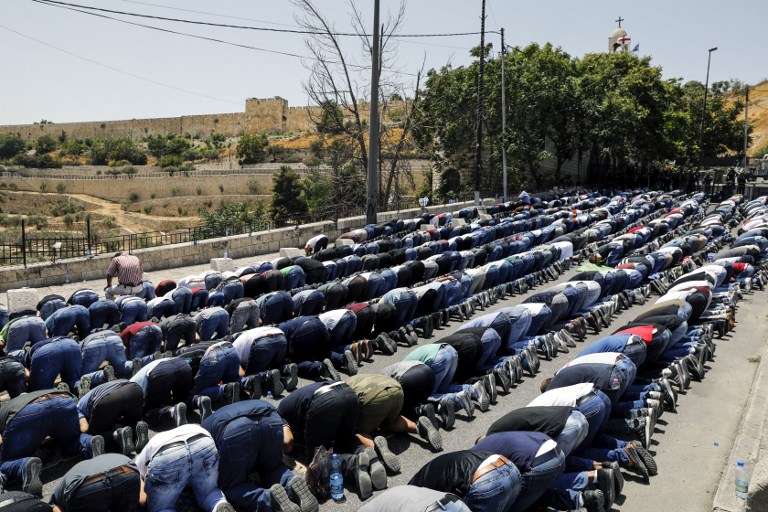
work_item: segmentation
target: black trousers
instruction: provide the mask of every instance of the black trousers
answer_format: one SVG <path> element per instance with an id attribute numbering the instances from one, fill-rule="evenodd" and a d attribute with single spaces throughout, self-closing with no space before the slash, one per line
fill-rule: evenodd
<path id="1" fill-rule="evenodd" d="M 68 512 L 135 512 L 140 508 L 138 503 L 140 484 L 140 478 L 137 470 L 123 466 L 104 474 L 102 478 L 98 478 L 90 482 L 83 483 L 68 500 L 64 509 Z"/>
<path id="2" fill-rule="evenodd" d="M 89 432 L 96 434 L 110 433 L 118 425 L 133 426 L 143 417 L 143 393 L 141 387 L 137 384 L 120 386 L 97 400 L 97 402 L 93 405 L 91 415 L 88 419 L 89 427 Z M 104 438 L 111 439 L 111 435 Z"/>
<path id="3" fill-rule="evenodd" d="M 411 368 L 402 375 L 399 379 L 404 395 L 404 402 L 402 412 L 405 416 L 413 420 L 417 419 L 417 415 L 415 412 L 416 407 L 427 402 L 427 398 L 431 395 L 434 385 L 435 375 L 431 368 L 425 365 L 419 365 Z"/>
<path id="4" fill-rule="evenodd" d="M 351 446 L 352 440 L 356 434 L 360 407 L 357 396 L 349 387 L 345 386 L 336 386 L 324 393 L 313 397 L 304 419 L 303 437 L 306 450 L 309 457 L 313 456 L 315 448 L 323 446 L 329 449 L 335 447 L 337 451 L 342 451 Z"/>
<path id="5" fill-rule="evenodd" d="M 52 509 L 50 505 L 31 495 L 20 491 L 8 491 L 0 494 L 0 510 L 3 512 L 51 512 Z"/>

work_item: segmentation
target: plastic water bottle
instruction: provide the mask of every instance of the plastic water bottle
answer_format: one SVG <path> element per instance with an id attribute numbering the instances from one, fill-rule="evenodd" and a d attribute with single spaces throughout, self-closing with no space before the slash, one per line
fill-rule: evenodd
<path id="1" fill-rule="evenodd" d="M 737 459 L 736 463 L 735 484 L 735 493 L 738 498 L 746 500 L 748 497 L 749 477 L 746 460 L 741 459 Z"/>
<path id="2" fill-rule="evenodd" d="M 340 502 L 344 500 L 344 491 L 342 469 L 342 462 L 340 456 L 334 452 L 331 457 L 330 486 L 330 494 L 332 499 L 336 502 Z"/>

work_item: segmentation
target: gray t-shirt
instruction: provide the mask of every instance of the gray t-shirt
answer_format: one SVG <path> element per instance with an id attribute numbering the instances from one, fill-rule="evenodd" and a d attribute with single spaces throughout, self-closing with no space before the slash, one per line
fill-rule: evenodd
<path id="1" fill-rule="evenodd" d="M 108 453 L 78 463 L 71 468 L 61 479 L 55 489 L 51 499 L 52 504 L 62 505 L 67 504 L 81 484 L 89 477 L 107 472 L 116 468 L 126 465 L 133 465 L 132 459 L 122 454 Z"/>
<path id="2" fill-rule="evenodd" d="M 444 512 L 470 512 L 469 508 L 460 500 L 452 495 L 426 488 L 409 485 L 401 485 L 389 489 L 380 494 L 360 508 L 358 512 L 424 512 L 436 504 L 439 500 L 443 500 L 443 506 L 434 509 Z"/>

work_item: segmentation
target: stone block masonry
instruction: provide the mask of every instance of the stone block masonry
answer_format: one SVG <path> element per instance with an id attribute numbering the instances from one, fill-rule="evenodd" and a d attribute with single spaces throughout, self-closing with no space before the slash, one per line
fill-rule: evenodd
<path id="1" fill-rule="evenodd" d="M 284 247 L 301 247 L 306 240 L 322 232 L 333 240 L 346 231 L 361 227 L 366 223 L 364 215 L 342 219 L 337 222 L 327 221 L 227 237 L 150 248 L 131 251 L 141 259 L 145 272 L 207 263 L 216 258 L 226 257 L 236 259 L 277 252 Z M 61 260 L 54 263 L 31 264 L 26 268 L 18 266 L 0 268 L 0 292 L 23 287 L 34 288 L 102 278 L 111 258 L 112 253 L 89 258 L 76 258 Z M 415 209 L 378 213 L 379 223 L 398 218 L 409 218 L 419 215 L 421 209 Z M 471 201 L 446 205 L 436 205 L 426 208 L 431 214 L 448 210 L 455 211 L 473 204 Z M 485 204 L 492 204 L 493 200 L 485 200 Z"/>

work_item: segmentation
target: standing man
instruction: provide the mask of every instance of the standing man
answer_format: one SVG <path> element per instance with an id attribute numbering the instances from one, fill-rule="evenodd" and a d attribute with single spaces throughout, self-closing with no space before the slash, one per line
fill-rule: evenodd
<path id="1" fill-rule="evenodd" d="M 141 262 L 137 256 L 121 252 L 117 252 L 112 259 L 110 264 L 106 272 L 106 281 L 107 285 L 104 291 L 107 299 L 112 300 L 117 296 L 124 295 L 131 295 L 143 297 L 144 290 L 142 285 L 143 277 L 143 270 Z M 114 278 L 117 278 L 118 283 L 115 287 L 112 284 Z"/>

